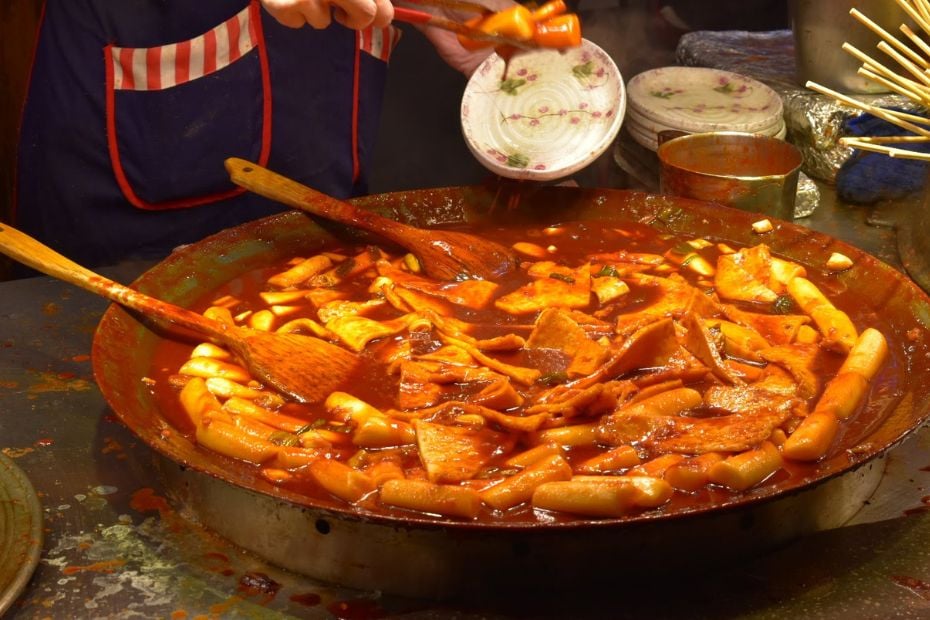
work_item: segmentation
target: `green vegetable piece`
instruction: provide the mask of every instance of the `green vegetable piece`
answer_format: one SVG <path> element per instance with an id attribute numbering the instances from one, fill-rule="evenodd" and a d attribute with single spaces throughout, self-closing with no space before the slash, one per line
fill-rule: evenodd
<path id="1" fill-rule="evenodd" d="M 297 435 L 284 431 L 276 431 L 269 436 L 268 440 L 276 445 L 289 447 L 300 446 L 300 442 Z"/>
<path id="2" fill-rule="evenodd" d="M 794 314 L 797 310 L 793 299 L 788 295 L 779 295 L 773 303 L 774 312 L 778 314 Z"/>
<path id="3" fill-rule="evenodd" d="M 557 273 L 553 273 L 549 274 L 550 278 L 573 284 L 575 283 L 575 279 L 569 276 L 563 274 Z"/>
<path id="4" fill-rule="evenodd" d="M 564 383 L 569 379 L 566 373 L 560 371 L 558 372 L 552 372 L 541 375 L 537 381 L 537 383 L 548 386 L 552 386 Z"/>

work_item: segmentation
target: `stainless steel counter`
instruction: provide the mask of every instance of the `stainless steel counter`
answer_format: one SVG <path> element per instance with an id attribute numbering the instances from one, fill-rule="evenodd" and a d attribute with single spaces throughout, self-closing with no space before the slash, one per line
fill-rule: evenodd
<path id="1" fill-rule="evenodd" d="M 178 620 L 201 617 L 245 617 L 374 618 L 392 616 L 415 618 L 604 617 L 621 618 L 930 618 L 930 430 L 922 429 L 886 457 L 885 478 L 867 505 L 844 527 L 813 535 L 775 552 L 737 566 L 712 568 L 701 574 L 677 574 L 633 586 L 618 583 L 614 592 L 581 593 L 573 600 L 513 600 L 452 606 L 330 587 L 272 567 L 209 533 L 168 502 L 157 471 L 161 461 L 112 416 L 93 382 L 89 355 L 93 331 L 107 303 L 64 283 L 42 277 L 0 284 L 0 448 L 26 473 L 38 493 L 44 511 L 45 539 L 40 562 L 27 588 L 8 614 L 10 618 L 160 617 Z M 904 203 L 865 208 L 836 204 L 828 187 L 823 189 L 822 203 L 813 216 L 798 222 L 853 243 L 895 266 L 899 265 L 893 228 L 868 225 L 868 221 L 899 220 L 912 205 Z M 585 184 L 628 186 L 637 184 L 619 173 L 611 160 L 605 157 L 585 173 Z M 127 264 L 106 272 L 117 280 L 129 283 L 142 267 Z"/>

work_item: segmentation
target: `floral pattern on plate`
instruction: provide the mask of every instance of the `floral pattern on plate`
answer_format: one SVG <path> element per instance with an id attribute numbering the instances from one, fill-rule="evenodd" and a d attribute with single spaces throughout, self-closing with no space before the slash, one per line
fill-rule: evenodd
<path id="1" fill-rule="evenodd" d="M 544 180 L 566 177 L 589 164 L 608 148 L 615 137 L 625 112 L 626 98 L 622 77 L 610 57 L 596 45 L 585 40 L 580 47 L 561 52 L 554 50 L 541 50 L 517 54 L 507 63 L 494 53 L 480 65 L 466 87 L 461 109 L 463 133 L 469 148 L 482 164 L 503 177 Z"/>
<path id="2" fill-rule="evenodd" d="M 644 72 L 632 78 L 627 86 L 630 106 L 641 115 L 657 123 L 691 132 L 720 130 L 755 131 L 777 126 L 783 116 L 783 104 L 779 95 L 765 84 L 743 75 L 715 69 L 695 67 L 665 67 Z"/>

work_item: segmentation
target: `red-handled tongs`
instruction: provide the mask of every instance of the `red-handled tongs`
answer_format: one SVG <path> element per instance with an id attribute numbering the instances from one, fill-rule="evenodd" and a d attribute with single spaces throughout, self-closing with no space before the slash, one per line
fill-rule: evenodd
<path id="1" fill-rule="evenodd" d="M 467 38 L 477 41 L 485 41 L 495 46 L 506 45 L 521 49 L 532 49 L 538 47 L 533 41 L 523 41 L 511 37 L 487 33 L 464 23 L 418 10 L 394 5 L 394 19 L 398 21 L 438 28 L 450 31 Z M 489 15 L 495 11 L 479 3 L 466 0 L 404 0 L 410 3 L 438 7 L 466 13 L 473 13 L 477 15 Z"/>

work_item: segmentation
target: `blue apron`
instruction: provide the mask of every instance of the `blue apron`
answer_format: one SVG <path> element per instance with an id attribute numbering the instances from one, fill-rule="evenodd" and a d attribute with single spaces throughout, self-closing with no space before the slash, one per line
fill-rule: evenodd
<path id="1" fill-rule="evenodd" d="M 332 195 L 343 197 L 364 193 L 381 104 L 388 56 L 400 33 L 391 27 L 358 32 L 335 25 L 322 31 L 282 27 L 252 0 L 47 0 L 42 21 L 20 135 L 14 220 L 16 226 L 79 262 L 93 266 L 140 258 L 160 258 L 178 245 L 193 242 L 219 230 L 282 210 L 282 206 L 245 192 L 231 184 L 222 165 L 225 157 L 236 156 L 255 161 Z"/>

